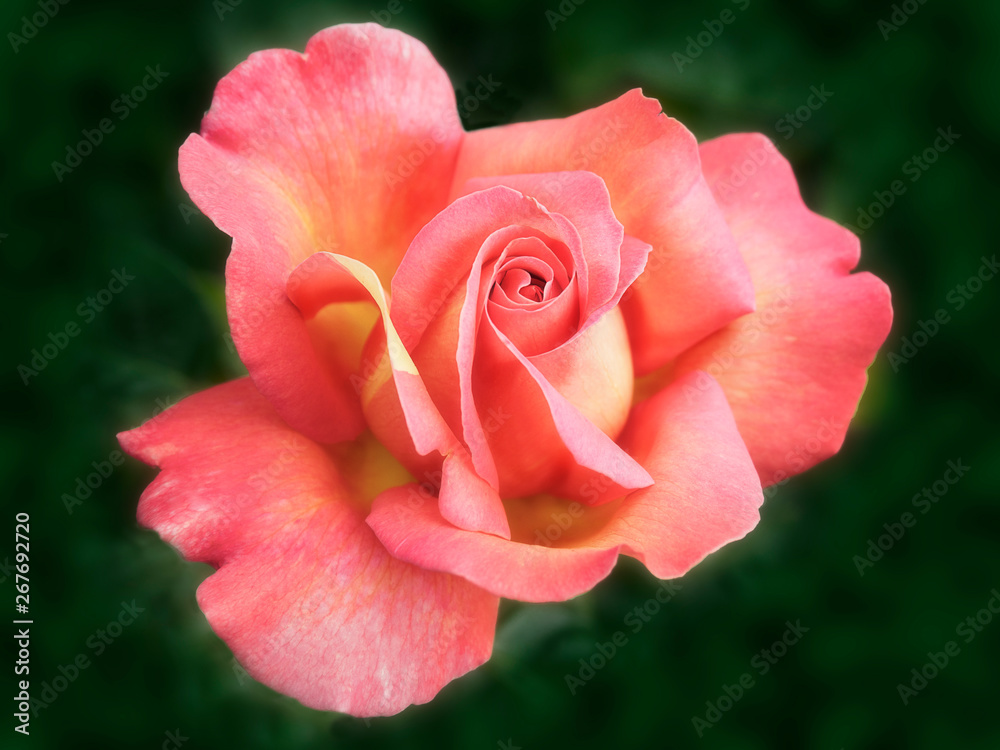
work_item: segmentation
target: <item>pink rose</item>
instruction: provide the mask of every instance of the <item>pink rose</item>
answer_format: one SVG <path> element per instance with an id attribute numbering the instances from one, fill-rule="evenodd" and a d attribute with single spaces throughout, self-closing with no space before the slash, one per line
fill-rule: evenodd
<path id="1" fill-rule="evenodd" d="M 446 683 L 490 658 L 499 596 L 532 602 L 565 600 L 585 592 L 610 573 L 620 552 L 638 558 L 659 578 L 674 578 L 756 525 L 763 487 L 806 469 L 838 450 L 892 316 L 888 289 L 869 273 L 850 274 L 860 255 L 856 236 L 805 208 L 788 164 L 763 135 L 732 135 L 703 144 L 639 90 L 572 117 L 463 133 L 449 79 L 424 46 L 405 34 L 372 25 L 331 27 L 312 38 L 304 55 L 279 49 L 256 53 L 221 81 L 201 130 L 180 149 L 180 173 L 190 197 L 234 240 L 226 274 L 231 334 L 250 376 L 191 397 L 119 439 L 130 454 L 163 469 L 141 498 L 138 518 L 191 559 L 217 567 L 197 592 L 208 621 L 253 677 L 311 706 L 364 716 L 391 714 L 431 699 Z"/>

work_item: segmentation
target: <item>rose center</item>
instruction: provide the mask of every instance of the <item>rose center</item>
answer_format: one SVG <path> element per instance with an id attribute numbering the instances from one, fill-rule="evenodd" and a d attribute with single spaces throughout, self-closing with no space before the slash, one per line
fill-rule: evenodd
<path id="1" fill-rule="evenodd" d="M 489 296 L 490 301 L 504 308 L 528 310 L 545 306 L 561 294 L 569 280 L 563 260 L 555 250 L 539 238 L 528 237 L 515 240 L 508 245 L 498 259 L 494 270 L 493 283 Z"/>
<path id="2" fill-rule="evenodd" d="M 541 275 L 544 272 L 515 267 L 498 274 L 498 278 L 495 285 L 506 299 L 506 301 L 514 305 L 534 304 L 544 301 L 559 291 L 553 287 L 552 279 Z M 499 301 L 493 295 L 494 301 Z"/>
<path id="3" fill-rule="evenodd" d="M 581 305 L 579 281 L 570 249 L 563 243 L 546 236 L 528 236 L 511 238 L 484 271 L 483 288 L 487 300 L 484 311 L 490 324 L 526 356 L 534 356 L 558 347 L 574 334 L 579 326 Z"/>

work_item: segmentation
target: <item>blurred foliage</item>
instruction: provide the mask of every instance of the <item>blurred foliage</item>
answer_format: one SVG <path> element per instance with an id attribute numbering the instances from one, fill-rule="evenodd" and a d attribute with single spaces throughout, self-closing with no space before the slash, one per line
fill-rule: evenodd
<path id="1" fill-rule="evenodd" d="M 986 3 L 738 0 L 696 3 L 481 1 L 403 2 L 387 22 L 426 41 L 459 89 L 483 74 L 503 83 L 500 95 L 466 118 L 469 127 L 575 113 L 639 85 L 702 139 L 733 131 L 760 131 L 772 137 L 796 169 L 807 205 L 846 224 L 902 175 L 906 162 L 932 145 L 940 126 L 962 135 L 864 234 L 861 268 L 879 274 L 893 289 L 896 320 L 843 450 L 834 459 L 781 487 L 767 499 L 757 531 L 706 560 L 682 580 L 680 591 L 634 634 L 626 617 L 653 597 L 659 583 L 627 560 L 591 594 L 566 604 L 526 607 L 505 602 L 495 656 L 488 665 L 450 685 L 433 703 L 369 722 L 309 710 L 243 677 L 196 607 L 195 589 L 209 569 L 189 563 L 133 519 L 138 496 L 154 472 L 129 459 L 68 514 L 63 496 L 117 448 L 114 436 L 191 392 L 239 375 L 242 367 L 227 345 L 221 283 L 229 240 L 191 206 L 176 177 L 176 149 L 208 108 L 215 83 L 250 52 L 269 47 L 303 48 L 310 34 L 328 25 L 383 17 L 388 3 L 316 0 L 143 3 L 72 0 L 22 45 L 0 44 L 3 295 L 7 306 L 4 412 L 0 455 L 9 512 L 32 512 L 33 685 L 52 680 L 79 653 L 95 655 L 87 640 L 133 599 L 146 610 L 32 722 L 28 747 L 161 747 L 178 729 L 188 748 L 441 748 L 555 747 L 886 748 L 1000 748 L 994 718 L 1000 626 L 988 625 L 906 706 L 897 691 L 1000 586 L 997 551 L 1000 438 L 997 429 L 997 280 L 956 310 L 947 295 L 996 252 L 995 205 L 1000 123 L 996 50 L 1000 5 Z M 943 476 L 949 458 L 971 465 L 969 473 L 861 577 L 853 559 L 909 509 L 913 495 Z M 71 172 L 58 181 L 51 165 L 157 64 L 169 75 Z M 135 277 L 26 387 L 16 371 L 58 330 L 122 268 Z M 953 317 L 896 373 L 886 358 L 942 307 Z M 573 695 L 564 680 L 620 629 L 629 641 Z M 693 725 L 746 672 L 755 683 L 700 739 Z M 809 632 L 763 676 L 753 660 L 798 619 Z M 728 7 L 736 18 L 681 71 L 675 59 Z M 8 0 L 0 10 L 0 32 L 16 34 L 46 3 Z M 833 93 L 787 140 L 781 119 L 806 104 L 813 85 Z M 917 9 L 894 30 L 884 27 L 897 5 Z M 0 552 L 13 558 L 13 539 Z"/>

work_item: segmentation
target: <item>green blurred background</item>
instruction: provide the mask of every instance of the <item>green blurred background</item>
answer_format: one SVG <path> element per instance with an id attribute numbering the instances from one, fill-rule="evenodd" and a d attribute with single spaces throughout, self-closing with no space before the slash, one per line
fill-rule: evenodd
<path id="1" fill-rule="evenodd" d="M 1000 623 L 955 634 L 963 620 L 985 607 L 1000 579 L 997 557 L 1000 438 L 997 431 L 997 280 L 988 281 L 958 309 L 956 290 L 996 252 L 1000 7 L 989 3 L 887 2 L 741 0 L 652 6 L 642 3 L 416 2 L 362 2 L 307 0 L 146 3 L 71 0 L 21 45 L 23 16 L 43 12 L 38 2 L 7 1 L 0 12 L 0 170 L 3 180 L 0 232 L 6 312 L 2 460 L 7 507 L 0 558 L 13 563 L 13 512 L 31 512 L 32 680 L 35 693 L 82 653 L 90 663 L 31 724 L 30 739 L 13 733 L 13 717 L 3 720 L 3 747 L 169 747 L 179 733 L 184 748 L 775 748 L 996 748 Z M 877 273 L 892 287 L 896 319 L 844 448 L 836 458 L 769 493 L 758 529 L 685 575 L 673 599 L 636 632 L 628 614 L 654 597 L 658 582 L 627 560 L 592 593 L 567 604 L 523 607 L 505 602 L 494 657 L 485 667 L 451 684 L 433 703 L 370 722 L 308 710 L 245 677 L 197 609 L 194 590 L 210 569 L 188 562 L 133 520 L 138 497 L 154 471 L 128 459 L 82 501 L 67 508 L 66 496 L 118 447 L 114 436 L 188 394 L 242 373 L 226 337 L 222 274 L 230 241 L 192 206 L 177 181 L 176 148 L 198 125 L 218 79 L 255 49 L 302 48 L 311 34 L 330 24 L 373 20 L 372 14 L 426 42 L 461 90 L 482 74 L 503 85 L 467 118 L 467 128 L 576 113 L 639 85 L 703 140 L 730 131 L 760 131 L 772 137 L 796 170 L 808 206 L 847 224 L 899 179 L 906 188 L 863 235 L 861 268 Z M 155 65 L 169 75 L 73 171 L 58 178 L 51 165 Z M 81 323 L 81 333 L 25 386 L 16 369 L 70 320 Z M 897 688 L 953 639 L 961 652 L 905 706 Z M 861 576 L 855 558 L 909 510 L 918 522 Z M 908 362 L 891 366 L 887 357 L 941 308 L 951 317 Z M 565 682 L 619 630 L 629 641 L 573 695 Z M 135 279 L 88 323 L 74 311 L 124 267 Z M 970 471 L 922 515 L 911 498 L 944 477 L 948 461 L 961 459 Z M 788 620 L 809 631 L 762 675 L 760 652 L 783 635 Z M 145 611 L 98 655 L 95 637 L 132 600 Z M 961 137 L 922 172 L 911 163 L 949 125 Z M 687 47 L 728 8 L 734 20 L 695 57 Z M 731 707 L 724 698 L 746 673 L 754 683 Z M 818 109 L 808 109 L 811 86 L 832 92 Z M 12 600 L 14 579 L 5 564 L 0 591 Z"/>

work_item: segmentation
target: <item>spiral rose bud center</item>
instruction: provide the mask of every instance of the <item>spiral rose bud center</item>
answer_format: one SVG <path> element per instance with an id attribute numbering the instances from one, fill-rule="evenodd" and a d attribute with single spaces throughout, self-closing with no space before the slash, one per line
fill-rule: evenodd
<path id="1" fill-rule="evenodd" d="M 508 300 L 514 304 L 537 303 L 546 299 L 550 292 L 551 285 L 549 281 L 522 268 L 515 268 L 504 273 L 496 286 L 504 293 Z"/>
<path id="2" fill-rule="evenodd" d="M 523 237 L 510 242 L 498 258 L 494 273 L 494 281 L 488 300 L 507 308 L 537 309 L 547 302 L 559 296 L 568 283 L 570 278 L 565 269 L 563 259 L 558 256 L 566 251 L 559 243 L 548 242 L 538 237 Z M 549 244 L 557 245 L 554 250 Z"/>

